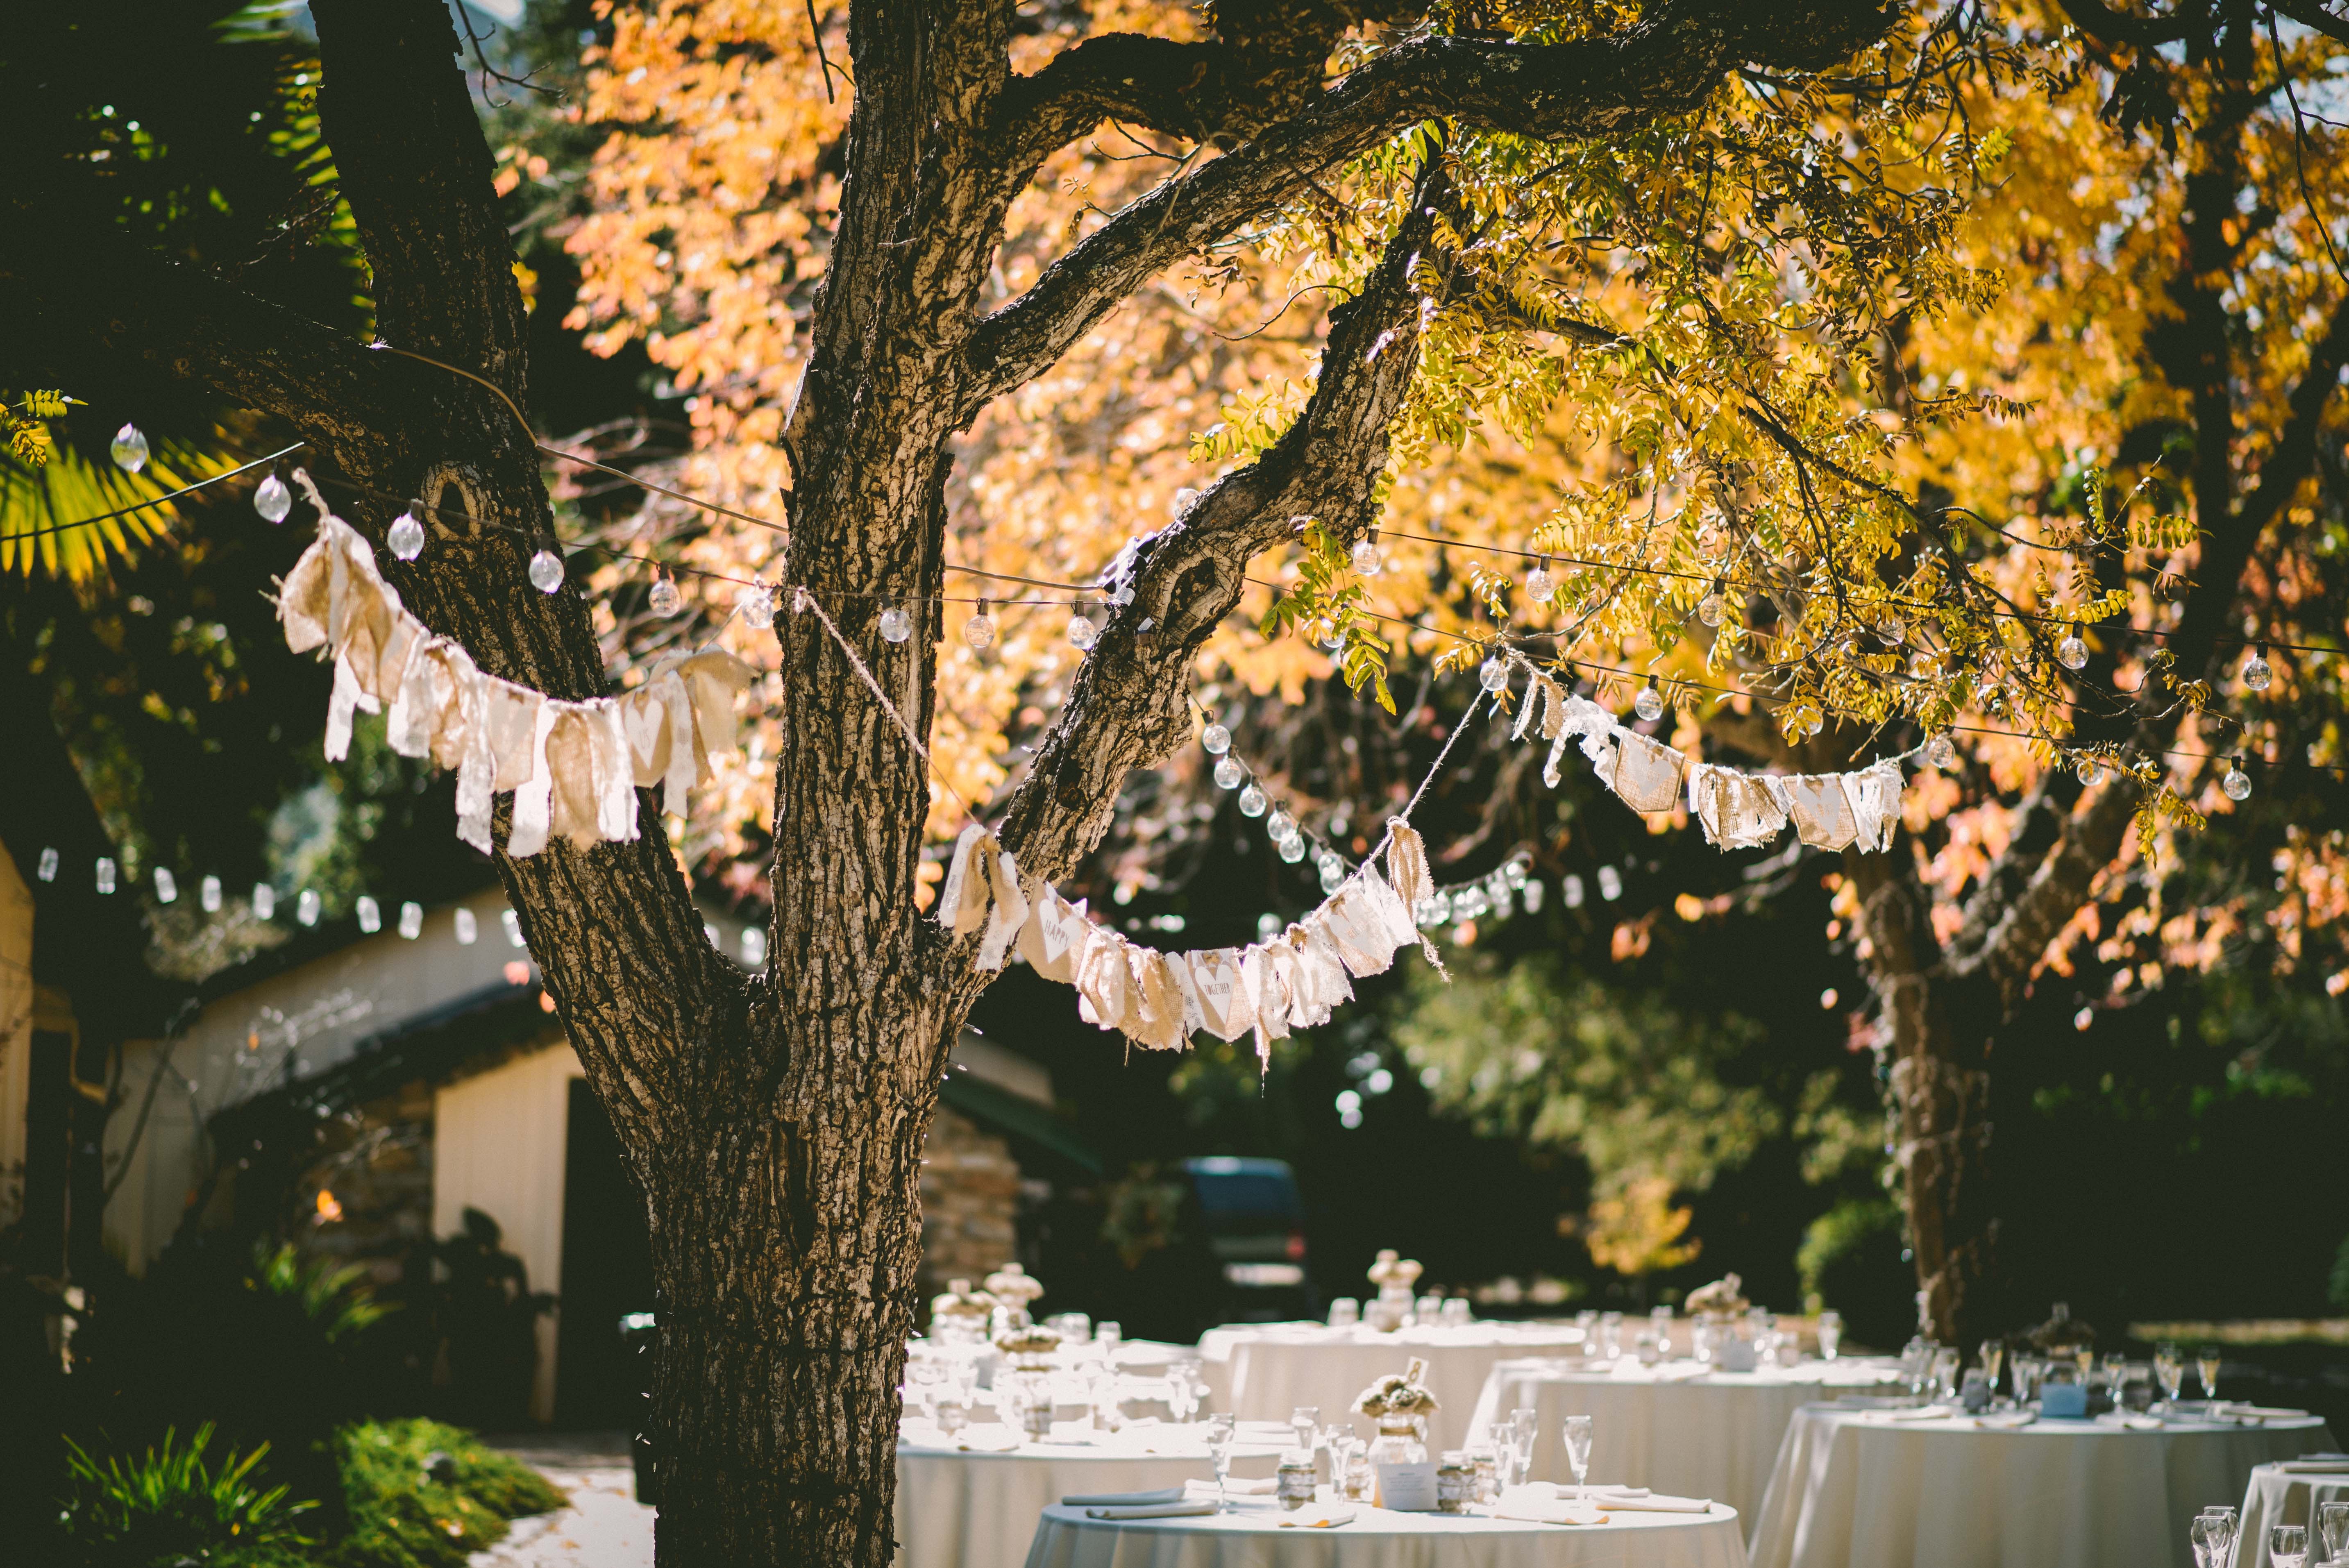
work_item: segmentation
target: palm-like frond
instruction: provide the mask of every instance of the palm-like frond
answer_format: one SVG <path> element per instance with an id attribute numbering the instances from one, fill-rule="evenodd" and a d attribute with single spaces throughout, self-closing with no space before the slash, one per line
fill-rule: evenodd
<path id="1" fill-rule="evenodd" d="M 78 583 L 100 576 L 110 562 L 160 536 L 179 516 L 176 503 L 156 500 L 234 466 L 236 459 L 202 442 L 168 437 L 151 439 L 151 458 L 138 474 L 128 473 L 103 458 L 92 459 L 67 442 L 50 446 L 46 462 L 28 462 L 14 449 L 0 449 L 0 573 L 51 575 Z"/>

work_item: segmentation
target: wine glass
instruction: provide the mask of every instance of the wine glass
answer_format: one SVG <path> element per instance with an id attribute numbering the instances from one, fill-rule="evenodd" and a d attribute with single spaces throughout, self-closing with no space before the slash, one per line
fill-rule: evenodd
<path id="1" fill-rule="evenodd" d="M 1206 1439 L 1213 1463 L 1217 1488 L 1217 1512 L 1230 1511 L 1227 1493 L 1227 1484 L 1233 1458 L 1237 1426 L 1232 1414 L 1219 1413 L 1210 1417 L 1206 1427 Z"/>
<path id="2" fill-rule="evenodd" d="M 1115 1321 L 1102 1321 L 1093 1325 L 1092 1332 L 1094 1340 L 1102 1349 L 1105 1354 L 1112 1357 L 1123 1338 L 1121 1324 Z"/>
<path id="3" fill-rule="evenodd" d="M 2153 1371 L 2168 1409 L 2174 1410 L 2181 1398 L 2186 1367 L 2183 1354 L 2175 1343 L 2164 1342 L 2156 1346 L 2153 1361 Z"/>
<path id="4" fill-rule="evenodd" d="M 2214 1505 L 2202 1511 L 2196 1522 L 2204 1528 L 2202 1542 L 2207 1548 L 2209 1568 L 2227 1568 L 2231 1560 L 2231 1550 L 2238 1530 L 2238 1515 L 2232 1506 Z"/>
<path id="5" fill-rule="evenodd" d="M 1587 1498 L 1587 1478 L 1593 1439 L 1593 1418 L 1587 1416 L 1571 1416 L 1565 1419 L 1563 1434 L 1569 1465 L 1576 1477 L 1578 1501 Z"/>
<path id="6" fill-rule="evenodd" d="M 1289 1422 L 1295 1436 L 1295 1445 L 1310 1452 L 1316 1446 L 1316 1435 L 1319 1426 L 1319 1411 L 1318 1407 L 1299 1407 L 1293 1408 Z"/>
<path id="7" fill-rule="evenodd" d="M 1988 1339 L 1982 1342 L 1978 1354 L 1987 1387 L 1993 1398 L 1996 1394 L 2004 1359 L 2004 1344 L 1996 1339 Z"/>
<path id="8" fill-rule="evenodd" d="M 2349 1501 L 2329 1501 L 2319 1503 L 2315 1511 L 2317 1529 L 2325 1547 L 2327 1562 L 2349 1556 Z"/>
<path id="9" fill-rule="evenodd" d="M 2216 1347 L 2207 1347 L 2199 1352 L 2197 1368 L 2206 1399 L 2214 1400 L 2218 1398 L 2218 1384 L 2221 1370 L 2221 1356 Z"/>
<path id="10" fill-rule="evenodd" d="M 1837 1358 L 1842 1324 L 1839 1313 L 1833 1310 L 1823 1310 L 1818 1314 L 1816 1331 L 1819 1354 L 1822 1359 L 1830 1362 Z"/>
<path id="11" fill-rule="evenodd" d="M 2308 1531 L 2305 1525 L 2278 1524 L 2270 1527 L 2268 1534 L 2268 1551 L 2272 1568 L 2304 1568 L 2308 1548 Z"/>
<path id="12" fill-rule="evenodd" d="M 1537 1436 L 1538 1410 L 1533 1408 L 1516 1408 L 1512 1410 L 1508 1433 L 1513 1483 L 1521 1488 L 1529 1480 L 1530 1465 Z"/>

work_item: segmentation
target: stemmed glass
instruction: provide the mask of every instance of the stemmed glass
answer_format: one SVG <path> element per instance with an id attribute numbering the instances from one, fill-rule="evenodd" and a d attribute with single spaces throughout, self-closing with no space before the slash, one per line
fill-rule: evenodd
<path id="1" fill-rule="evenodd" d="M 2199 1568 L 2228 1568 L 2237 1529 L 2236 1511 L 2232 1507 L 2216 1506 L 2205 1510 L 2194 1520 L 2189 1531 L 2189 1541 L 2194 1548 Z"/>
<path id="2" fill-rule="evenodd" d="M 1538 1411 L 1533 1408 L 1516 1408 L 1512 1410 L 1507 1437 L 1513 1484 L 1521 1488 L 1527 1483 L 1533 1454 L 1537 1436 Z"/>
<path id="3" fill-rule="evenodd" d="M 2349 1501 L 2332 1501 L 2319 1503 L 2316 1509 L 2316 1525 L 2325 1547 L 2328 1563 L 2349 1556 Z"/>
<path id="4" fill-rule="evenodd" d="M 2181 1398 L 2185 1373 L 2185 1360 L 2179 1348 L 2175 1343 L 2164 1342 L 2157 1345 L 2152 1363 L 2154 1374 L 2168 1409 L 2174 1412 Z"/>
<path id="5" fill-rule="evenodd" d="M 1832 1362 L 1837 1358 L 1842 1324 L 1839 1313 L 1833 1310 L 1822 1310 L 1818 1315 L 1816 1331 L 1819 1354 L 1823 1360 Z"/>
<path id="6" fill-rule="evenodd" d="M 1593 1438 L 1593 1418 L 1587 1416 L 1572 1416 L 1566 1418 L 1563 1434 L 1569 1465 L 1576 1478 L 1578 1501 L 1587 1498 L 1587 1476 L 1590 1460 Z"/>
<path id="7" fill-rule="evenodd" d="M 2221 1356 L 2215 1347 L 2206 1347 L 2198 1354 L 2198 1372 L 2206 1399 L 2214 1400 L 2218 1398 L 2218 1384 L 2221 1369 Z"/>
<path id="8" fill-rule="evenodd" d="M 1178 1361 L 1170 1367 L 1165 1379 L 1169 1414 L 1174 1422 L 1184 1424 L 1191 1422 L 1197 1413 L 1205 1386 L 1197 1376 L 1196 1364 L 1189 1361 Z"/>
<path id="9" fill-rule="evenodd" d="M 1318 1407 L 1299 1407 L 1293 1408 L 1289 1422 L 1293 1431 L 1295 1445 L 1310 1452 L 1316 1446 L 1316 1435 L 1319 1427 L 1319 1411 Z"/>
<path id="10" fill-rule="evenodd" d="M 2270 1527 L 2268 1537 L 2269 1557 L 2273 1568 L 2303 1568 L 2308 1551 L 2308 1531 L 2305 1525 L 2279 1524 Z"/>
<path id="11" fill-rule="evenodd" d="M 1219 1413 L 1211 1417 L 1206 1427 L 1206 1438 L 1213 1463 L 1217 1488 L 1217 1512 L 1229 1511 L 1227 1483 L 1234 1453 L 1237 1429 L 1234 1418 L 1229 1414 Z"/>
<path id="12" fill-rule="evenodd" d="M 1995 1398 L 2004 1358 L 2004 1342 L 1993 1339 L 1982 1341 L 1978 1353 L 1986 1385 L 1991 1395 Z"/>

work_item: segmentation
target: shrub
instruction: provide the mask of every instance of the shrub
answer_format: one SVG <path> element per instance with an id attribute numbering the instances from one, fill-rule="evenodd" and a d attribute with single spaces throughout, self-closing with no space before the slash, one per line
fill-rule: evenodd
<path id="1" fill-rule="evenodd" d="M 264 1487 L 255 1473 L 268 1447 L 265 1443 L 241 1456 L 232 1449 L 214 1469 L 202 1459 L 214 1433 L 207 1423 L 182 1447 L 171 1430 L 140 1457 L 116 1456 L 100 1462 L 68 1438 L 68 1487 L 58 1526 L 69 1553 L 92 1568 L 296 1568 L 306 1561 L 293 1521 L 315 1504 L 290 1501 L 286 1486 Z"/>
<path id="2" fill-rule="evenodd" d="M 348 1534 L 320 1552 L 316 1561 L 329 1568 L 462 1568 L 469 1556 L 505 1535 L 510 1519 L 564 1507 L 566 1497 L 525 1463 L 486 1447 L 467 1431 L 429 1420 L 415 1419 L 348 1425 L 336 1434 L 336 1449 L 349 1520 Z"/>

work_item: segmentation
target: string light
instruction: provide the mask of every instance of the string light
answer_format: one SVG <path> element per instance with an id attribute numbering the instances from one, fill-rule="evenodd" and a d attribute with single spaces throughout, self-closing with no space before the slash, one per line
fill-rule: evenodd
<path id="1" fill-rule="evenodd" d="M 1243 788 L 1237 799 L 1238 809 L 1244 816 L 1253 819 L 1265 815 L 1268 802 L 1263 789 L 1251 781 Z"/>
<path id="2" fill-rule="evenodd" d="M 1637 694 L 1633 706 L 1638 717 L 1644 721 L 1653 722 L 1661 718 L 1664 709 L 1664 703 L 1660 692 L 1651 682 Z"/>
<path id="3" fill-rule="evenodd" d="M 528 568 L 529 581 L 543 593 L 552 594 L 561 586 L 564 576 L 563 562 L 553 551 L 542 547 L 533 554 Z"/>
<path id="4" fill-rule="evenodd" d="M 149 443 L 142 432 L 132 423 L 126 422 L 114 436 L 109 449 L 112 460 L 126 472 L 136 474 L 147 465 L 150 455 Z"/>
<path id="5" fill-rule="evenodd" d="M 1216 785 L 1226 789 L 1238 788 L 1245 777 L 1245 770 L 1237 758 L 1226 755 L 1218 761 L 1214 769 L 1213 776 Z"/>
<path id="6" fill-rule="evenodd" d="M 1698 607 L 1698 617 L 1702 624 L 1710 627 L 1717 627 L 1723 618 L 1725 604 L 1723 596 L 1717 587 L 1700 601 Z"/>
<path id="7" fill-rule="evenodd" d="M 2097 758 L 2092 755 L 2081 758 L 2077 770 L 2078 779 L 2084 787 L 2094 788 L 2103 780 L 2103 768 Z"/>
<path id="8" fill-rule="evenodd" d="M 501 912 L 501 925 L 511 948 L 521 949 L 526 945 L 518 913 L 510 907 Z"/>
<path id="9" fill-rule="evenodd" d="M 964 624 L 963 635 L 967 646 L 976 653 L 984 653 L 995 643 L 997 633 L 995 624 L 989 614 L 987 601 L 981 599 L 978 612 Z"/>
<path id="10" fill-rule="evenodd" d="M 199 903 L 202 911 L 208 913 L 217 913 L 222 907 L 223 891 L 221 880 L 217 875 L 206 874 L 200 882 Z"/>
<path id="11" fill-rule="evenodd" d="M 1508 682 L 1508 666 L 1506 661 L 1496 655 L 1485 658 L 1479 669 L 1479 682 L 1483 690 L 1489 693 L 1497 692 L 1506 687 Z"/>
<path id="12" fill-rule="evenodd" d="M 401 904 L 397 928 L 399 937 L 411 941 L 419 938 L 422 930 L 423 910 L 419 903 L 409 900 Z"/>
<path id="13" fill-rule="evenodd" d="M 2228 772 L 2222 777 L 2221 789 L 2230 799 L 2240 802 L 2247 799 L 2252 791 L 2251 780 L 2242 769 L 2240 757 L 2230 759 Z"/>
<path id="14" fill-rule="evenodd" d="M 2272 669 L 2266 657 L 2267 645 L 2262 642 L 2246 659 L 2241 666 L 2240 676 L 2243 686 L 2252 693 L 2261 693 L 2268 689 L 2272 680 Z"/>
<path id="15" fill-rule="evenodd" d="M 913 629 L 910 616 L 902 607 L 893 604 L 882 610 L 879 619 L 879 630 L 883 638 L 892 644 L 904 644 L 911 638 Z"/>
<path id="16" fill-rule="evenodd" d="M 1528 598 L 1536 603 L 1545 603 L 1552 597 L 1556 588 L 1556 581 L 1548 557 L 1545 555 L 1526 578 L 1525 591 Z"/>
<path id="17" fill-rule="evenodd" d="M 110 895 L 116 891 L 117 874 L 117 863 L 111 857 L 100 856 L 95 861 L 95 885 L 97 892 L 103 895 Z"/>
<path id="18" fill-rule="evenodd" d="M 1069 623 L 1067 633 L 1068 641 L 1080 650 L 1090 650 L 1095 643 L 1098 634 L 1097 627 L 1087 613 L 1087 607 L 1081 600 Z"/>
<path id="19" fill-rule="evenodd" d="M 316 925 L 322 913 L 322 899 L 315 890 L 304 889 L 298 894 L 296 903 L 296 920 L 302 926 L 309 927 Z"/>
<path id="20" fill-rule="evenodd" d="M 1351 564 L 1356 572 L 1364 576 L 1376 576 L 1383 568 L 1383 552 L 1379 544 L 1379 531 L 1373 528 L 1366 537 L 1353 544 L 1350 553 Z"/>
<path id="21" fill-rule="evenodd" d="M 1266 821 L 1268 834 L 1275 841 L 1285 841 L 1298 832 L 1298 823 L 1286 809 L 1275 809 Z"/>
<path id="22" fill-rule="evenodd" d="M 2057 661 L 2066 669 L 2076 671 L 2084 667 L 2088 661 L 2089 652 L 2087 645 L 2080 634 L 2080 627 L 2075 624 L 2058 645 L 2056 652 Z"/>
<path id="23" fill-rule="evenodd" d="M 274 887 L 265 882 L 256 883 L 253 892 L 251 904 L 254 914 L 257 919 L 267 920 L 274 918 L 275 911 L 275 895 Z"/>
<path id="24" fill-rule="evenodd" d="M 290 489 L 275 471 L 265 476 L 254 491 L 254 505 L 256 512 L 266 521 L 274 525 L 283 523 L 291 511 L 293 498 Z"/>
<path id="25" fill-rule="evenodd" d="M 356 901 L 355 911 L 358 926 L 362 933 L 371 934 L 380 932 L 382 922 L 380 905 L 372 896 L 362 895 Z"/>
<path id="26" fill-rule="evenodd" d="M 158 868 L 153 874 L 153 889 L 158 902 L 166 904 L 176 903 L 179 894 L 174 873 L 167 868 Z"/>
<path id="27" fill-rule="evenodd" d="M 1929 739 L 1925 750 L 1925 756 L 1928 762 L 1938 769 L 1947 770 L 1952 767 L 1957 758 L 1954 745 L 1947 733 L 1936 733 Z"/>
<path id="28" fill-rule="evenodd" d="M 666 575 L 657 577 L 649 592 L 647 601 L 648 607 L 653 614 L 664 617 L 675 614 L 680 606 L 681 596 L 672 579 Z"/>
<path id="29" fill-rule="evenodd" d="M 471 909 L 460 906 L 455 912 L 452 923 L 456 941 L 461 945 L 471 945 L 476 942 L 478 935 L 477 917 Z"/>
<path id="30" fill-rule="evenodd" d="M 1231 743 L 1231 736 L 1226 727 L 1211 719 L 1203 730 L 1200 738 L 1203 748 L 1211 755 L 1220 757 L 1228 752 Z"/>
<path id="31" fill-rule="evenodd" d="M 36 866 L 36 878 L 43 882 L 54 882 L 60 865 L 60 852 L 53 847 L 45 847 L 39 855 Z"/>
<path id="32" fill-rule="evenodd" d="M 745 624 L 759 632 L 771 629 L 775 613 L 772 593 L 764 583 L 753 582 L 737 596 L 737 614 Z"/>

